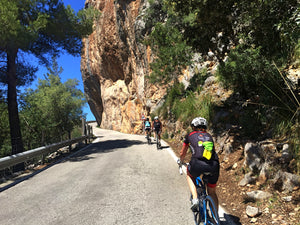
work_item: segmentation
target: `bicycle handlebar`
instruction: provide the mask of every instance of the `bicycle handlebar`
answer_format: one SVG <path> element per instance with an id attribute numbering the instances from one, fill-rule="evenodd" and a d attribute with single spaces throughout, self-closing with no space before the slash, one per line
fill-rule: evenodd
<path id="1" fill-rule="evenodd" d="M 182 165 L 183 167 L 183 165 L 186 166 L 189 164 L 181 162 L 179 158 L 178 157 L 177 163 L 179 167 L 179 172 L 181 176 L 183 173 Z"/>

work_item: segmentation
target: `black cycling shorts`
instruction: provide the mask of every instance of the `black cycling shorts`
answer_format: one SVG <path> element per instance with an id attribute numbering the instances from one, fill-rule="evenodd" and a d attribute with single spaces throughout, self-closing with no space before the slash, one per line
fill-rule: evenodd
<path id="1" fill-rule="evenodd" d="M 219 163 L 217 160 L 206 161 L 195 158 L 192 158 L 187 169 L 188 171 L 188 173 L 194 181 L 195 183 L 195 178 L 203 174 L 203 180 L 206 180 L 208 184 L 209 187 L 215 187 L 219 177 L 220 164 Z M 206 174 L 204 174 L 209 172 L 211 174 L 207 175 Z"/>

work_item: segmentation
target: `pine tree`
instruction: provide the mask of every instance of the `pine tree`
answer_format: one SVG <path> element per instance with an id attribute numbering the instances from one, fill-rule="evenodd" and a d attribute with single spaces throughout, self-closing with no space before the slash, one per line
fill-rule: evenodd
<path id="1" fill-rule="evenodd" d="M 81 39 L 92 32 L 93 18 L 98 14 L 92 9 L 81 10 L 76 16 L 74 11 L 70 6 L 65 7 L 62 1 L 58 0 L 0 0 L 0 52 L 1 62 L 4 58 L 5 65 L 1 69 L 1 75 L 5 75 L 2 79 L 7 85 L 7 97 L 10 129 L 12 150 L 12 154 L 23 152 L 23 145 L 20 127 L 20 123 L 18 111 L 17 94 L 17 87 L 19 78 L 22 78 L 27 73 L 20 73 L 17 69 L 20 62 L 19 55 L 23 53 L 33 54 L 43 63 L 47 64 L 49 55 L 58 54 L 61 49 L 74 56 L 80 54 L 81 48 Z M 27 66 L 21 63 L 24 69 Z"/>

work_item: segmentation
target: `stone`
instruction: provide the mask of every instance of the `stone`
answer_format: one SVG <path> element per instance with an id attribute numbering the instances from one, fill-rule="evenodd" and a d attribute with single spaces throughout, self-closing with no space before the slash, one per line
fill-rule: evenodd
<path id="1" fill-rule="evenodd" d="M 259 190 L 257 190 L 255 191 L 248 192 L 245 194 L 249 197 L 248 198 L 256 200 L 262 200 L 268 198 L 269 198 L 273 195 L 271 194 L 270 193 Z"/>
<path id="2" fill-rule="evenodd" d="M 257 172 L 261 170 L 264 160 L 262 155 L 261 150 L 258 144 L 257 143 L 249 142 L 245 144 L 244 151 L 245 158 L 244 165 L 249 167 L 253 172 Z"/>
<path id="3" fill-rule="evenodd" d="M 275 189 L 289 193 L 287 192 L 291 192 L 295 189 L 298 189 L 300 185 L 300 176 L 295 174 L 287 173 L 289 172 L 278 171 L 275 176 L 273 180 L 272 179 Z"/>
<path id="4" fill-rule="evenodd" d="M 249 206 L 249 204 L 246 208 L 246 213 L 248 217 L 256 217 L 260 215 L 261 213 L 259 209 L 260 208 Z"/>
<path id="5" fill-rule="evenodd" d="M 250 172 L 246 174 L 245 174 L 244 178 L 239 182 L 239 186 L 245 186 L 249 184 L 254 182 L 255 180 L 255 178 L 251 176 L 252 173 Z"/>
<path id="6" fill-rule="evenodd" d="M 292 196 L 284 196 L 286 197 L 282 197 L 282 198 L 285 202 L 289 202 L 292 201 Z"/>

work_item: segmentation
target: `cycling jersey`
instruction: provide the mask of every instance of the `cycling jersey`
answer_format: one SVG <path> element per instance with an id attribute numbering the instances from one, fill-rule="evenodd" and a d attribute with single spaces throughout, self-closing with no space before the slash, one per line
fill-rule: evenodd
<path id="1" fill-rule="evenodd" d="M 161 128 L 161 122 L 159 121 L 154 121 L 153 124 L 154 129 L 157 130 Z"/>
<path id="2" fill-rule="evenodd" d="M 215 153 L 213 140 L 212 136 L 208 133 L 203 131 L 194 131 L 188 134 L 187 134 L 184 140 L 184 144 L 189 145 L 190 148 L 192 152 L 192 158 L 195 158 L 203 160 L 218 160 L 218 157 L 216 153 Z"/>
<path id="3" fill-rule="evenodd" d="M 145 128 L 150 128 L 151 126 L 150 122 L 149 121 L 145 121 Z"/>
<path id="4" fill-rule="evenodd" d="M 212 137 L 209 133 L 202 131 L 194 131 L 188 134 L 187 134 L 184 140 L 184 145 L 189 145 L 192 152 L 192 156 L 191 160 L 187 169 L 188 174 L 195 182 L 195 178 L 203 173 L 203 179 L 207 179 L 209 187 L 213 188 L 215 187 L 219 177 L 219 168 L 220 170 L 219 160 L 214 148 L 214 145 Z M 211 174 L 204 174 L 208 172 Z"/>

